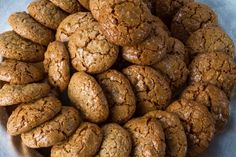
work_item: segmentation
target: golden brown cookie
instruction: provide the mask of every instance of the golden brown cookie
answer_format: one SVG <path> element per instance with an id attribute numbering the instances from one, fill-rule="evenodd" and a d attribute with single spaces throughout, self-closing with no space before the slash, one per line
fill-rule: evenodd
<path id="1" fill-rule="evenodd" d="M 186 42 L 186 41 L 191 34 L 199 29 L 206 27 L 215 26 L 219 25 L 218 24 L 217 16 L 213 10 L 211 8 L 204 4 L 198 3 L 196 3 L 192 2 L 194 3 L 189 3 L 185 6 L 183 7 L 177 12 L 172 21 L 171 28 L 172 35 L 177 38 L 184 42 Z"/>
<path id="2" fill-rule="evenodd" d="M 31 42 L 31 41 L 21 37 L 13 31 L 8 31 L 1 34 L 0 35 L 0 55 L 1 55 L 6 58 L 11 59 L 29 62 L 33 62 L 42 61 L 44 57 L 44 52 L 46 51 L 45 47 L 36 43 Z"/>
<path id="3" fill-rule="evenodd" d="M 141 117 L 143 118 L 138 118 L 132 119 L 126 123 L 124 127 L 128 130 L 131 135 L 132 140 L 133 144 L 133 149 L 131 155 L 131 156 L 136 157 L 150 156 L 154 157 L 164 157 L 165 155 L 165 150 L 166 146 L 165 141 L 165 137 L 163 129 L 161 125 L 156 119 L 147 117 Z"/>
<path id="4" fill-rule="evenodd" d="M 193 84 L 188 86 L 183 92 L 181 97 L 186 99 L 195 101 L 207 107 L 213 116 L 216 122 L 216 131 L 219 132 L 223 130 L 226 126 L 229 120 L 230 113 L 229 104 L 230 102 L 225 93 L 221 90 L 213 85 L 209 84 L 199 83 L 195 83 Z"/>
<path id="5" fill-rule="evenodd" d="M 211 27 L 207 28 L 204 28 L 200 29 L 192 34 L 188 39 L 186 43 L 188 45 L 187 46 L 190 50 L 191 55 L 195 55 L 194 56 L 201 53 L 214 52 L 224 52 L 234 58 L 234 54 L 235 48 L 234 43 L 227 33 L 223 31 L 220 27 Z"/>
<path id="6" fill-rule="evenodd" d="M 81 11 L 82 7 L 81 6 L 78 2 L 77 0 L 50 0 L 53 4 L 59 7 L 63 10 L 71 14 L 76 13 L 76 12 Z"/>
<path id="7" fill-rule="evenodd" d="M 109 1 L 105 1 L 104 8 L 103 6 L 100 10 L 99 17 L 99 22 L 101 29 L 102 33 L 105 35 L 108 40 L 109 41 L 117 45 L 124 46 L 138 44 L 142 42 L 150 33 L 152 28 L 151 26 L 151 22 L 152 16 L 150 11 L 147 7 L 142 1 L 143 0 L 107 0 Z"/>
<path id="8" fill-rule="evenodd" d="M 96 157 L 129 157 L 131 152 L 132 146 L 132 141 L 129 132 L 119 125 L 115 123 L 109 123 L 111 124 L 107 124 L 101 128 L 104 134 L 103 141 L 99 151 Z"/>
<path id="9" fill-rule="evenodd" d="M 49 147 L 54 145 L 64 140 L 71 135 L 72 135 L 79 125 L 81 120 L 79 116 L 79 112 L 75 109 L 72 107 L 66 107 L 64 106 L 59 114 L 53 119 L 41 125 L 26 133 L 21 134 L 21 138 L 23 143 L 27 146 L 31 148 L 38 148 Z"/>
<path id="10" fill-rule="evenodd" d="M 11 15 L 8 20 L 9 23 L 15 32 L 21 36 L 32 41 L 46 46 L 51 42 L 54 40 L 54 32 L 51 30 L 42 25 L 36 21 L 29 15 L 25 12 L 18 12 L 11 14 Z"/>
<path id="11" fill-rule="evenodd" d="M 67 17 L 67 13 L 63 11 L 52 3 L 50 1 L 46 0 L 39 0 L 31 2 L 27 8 L 28 11 L 30 15 L 31 16 L 37 21 L 43 25 L 49 28 L 56 30 L 59 25 L 63 19 Z"/>
<path id="12" fill-rule="evenodd" d="M 45 54 L 44 67 L 46 71 L 47 73 L 48 71 L 48 77 L 50 84 L 51 84 L 56 88 L 60 90 L 61 92 L 65 90 L 67 87 L 69 83 L 70 79 L 70 68 L 69 53 L 64 43 L 57 41 L 53 41 L 55 42 L 50 43 Z"/>
<path id="13" fill-rule="evenodd" d="M 13 136 L 21 134 L 31 130 L 32 129 L 36 127 L 53 118 L 61 109 L 61 103 L 57 98 L 53 97 L 45 97 L 34 102 L 20 105 L 13 111 L 8 120 L 7 125 L 7 130 L 9 134 Z"/>
<path id="14" fill-rule="evenodd" d="M 85 118 L 90 121 L 96 123 L 103 122 L 107 119 L 109 114 L 109 110 L 107 100 L 102 90 L 102 89 L 97 82 L 93 77 L 83 72 L 76 72 L 71 78 L 68 88 L 68 95 L 70 99 L 73 103 L 82 113 Z"/>
<path id="15" fill-rule="evenodd" d="M 115 45 L 108 42 L 104 35 L 103 36 L 100 32 L 99 27 L 97 22 L 92 22 L 94 23 L 93 27 L 86 27 L 79 29 L 70 37 L 68 45 L 71 59 L 72 65 L 77 71 L 85 71 L 85 72 L 94 74 L 103 72 L 109 69 L 115 62 L 118 56 L 119 51 L 119 47 Z"/>
<path id="16" fill-rule="evenodd" d="M 31 83 L 33 84 L 21 85 L 14 85 L 4 84 L 4 85 L 0 90 L 0 106 L 8 106 L 17 104 L 22 103 L 27 103 L 38 99 L 46 96 L 50 91 L 50 87 L 48 84 L 44 83 Z"/>
<path id="17" fill-rule="evenodd" d="M 167 111 L 155 110 L 157 111 L 152 111 L 146 114 L 145 113 L 145 117 L 156 118 L 161 124 L 163 128 L 165 136 L 166 146 L 166 153 L 165 157 L 184 157 L 186 156 L 187 148 L 187 140 L 184 129 L 178 116 L 172 113 L 166 112 Z"/>
<path id="18" fill-rule="evenodd" d="M 199 54 L 192 62 L 190 66 L 190 80 L 193 82 L 199 82 L 210 83 L 216 86 L 221 89 L 226 93 L 229 98 L 235 85 L 236 75 L 236 65 L 230 56 L 226 54 L 223 52 L 212 52 L 210 53 Z"/>
<path id="19" fill-rule="evenodd" d="M 88 10 L 90 10 L 89 6 L 90 0 L 78 0 L 81 5 Z"/>
<path id="20" fill-rule="evenodd" d="M 83 122 L 76 131 L 69 139 L 64 142 L 53 146 L 51 150 L 51 157 L 93 157 L 99 149 L 102 142 L 103 137 L 103 133 L 101 129 L 95 124 L 87 122 Z"/>
<path id="21" fill-rule="evenodd" d="M 19 61 L 13 60 L 5 60 L 1 63 L 0 64 L 0 80 L 7 82 L 8 82 L 11 84 L 26 84 L 39 81 L 43 79 L 44 75 L 44 74 L 41 69 L 38 68 L 38 67 L 31 63 L 27 63 Z"/>
<path id="22" fill-rule="evenodd" d="M 97 76 L 97 80 L 100 85 L 101 86 L 108 101 L 110 113 L 111 121 L 113 122 L 120 123 L 124 123 L 128 121 L 133 115 L 135 111 L 136 107 L 136 99 L 130 83 L 128 79 L 121 73 L 115 70 L 109 70 L 105 72 L 98 75 Z"/>
<path id="23" fill-rule="evenodd" d="M 156 110 L 159 109 L 161 110 L 166 108 L 169 104 L 171 99 L 171 90 L 169 84 L 166 80 L 163 75 L 162 75 L 157 71 L 150 67 L 146 66 L 143 66 L 133 65 L 126 68 L 121 71 L 124 73 L 131 83 L 135 92 L 137 100 L 137 110 L 136 108 L 137 113 L 142 115 L 150 111 Z"/>
<path id="24" fill-rule="evenodd" d="M 67 42 L 69 41 L 69 37 L 79 28 L 87 27 L 88 28 L 95 20 L 90 12 L 80 12 L 70 15 L 63 20 L 59 26 L 56 33 L 56 40 L 63 42 Z"/>
<path id="25" fill-rule="evenodd" d="M 141 43 L 136 45 L 126 46 L 122 48 L 122 55 L 124 59 L 132 63 L 142 65 L 151 65 L 156 63 L 162 59 L 163 59 L 166 54 L 167 50 L 168 42 L 168 36 L 167 32 L 163 29 L 158 20 L 154 20 L 157 18 L 153 16 L 153 30 L 149 36 Z"/>
<path id="26" fill-rule="evenodd" d="M 212 140 L 214 136 L 215 130 L 215 122 L 210 112 L 208 112 L 207 108 L 204 106 L 196 102 L 184 99 L 180 99 L 180 100 L 173 102 L 167 109 L 168 112 L 172 112 L 178 115 L 184 127 L 188 142 L 188 149 L 187 156 L 194 157 L 202 153 L 207 148 L 209 144 Z"/>

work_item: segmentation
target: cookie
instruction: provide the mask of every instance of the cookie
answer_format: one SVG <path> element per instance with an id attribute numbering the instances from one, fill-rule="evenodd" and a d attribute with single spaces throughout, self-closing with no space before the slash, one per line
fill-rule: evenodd
<path id="1" fill-rule="evenodd" d="M 39 81 L 43 79 L 44 75 L 44 73 L 37 67 L 33 65 L 35 64 L 22 62 L 21 61 L 11 60 L 5 60 L 1 63 L 0 64 L 0 80 L 7 82 L 8 82 L 11 84 L 26 84 Z"/>
<path id="2" fill-rule="evenodd" d="M 108 42 L 104 35 L 103 36 L 100 32 L 99 27 L 97 22 L 94 22 L 94 23 L 93 27 L 86 27 L 79 29 L 70 37 L 68 45 L 71 59 L 72 66 L 78 71 L 85 71 L 85 72 L 94 74 L 103 72 L 109 69 L 115 62 L 118 56 L 119 50 L 118 46 L 115 45 Z"/>
<path id="3" fill-rule="evenodd" d="M 100 85 L 101 86 L 108 101 L 110 113 L 110 117 L 112 122 L 120 123 L 124 123 L 128 121 L 133 115 L 135 111 L 136 107 L 136 99 L 130 83 L 128 79 L 121 73 L 115 70 L 109 70 L 105 72 L 98 75 L 97 76 L 97 80 Z"/>
<path id="4" fill-rule="evenodd" d="M 110 1 L 105 1 L 104 8 L 103 6 L 100 10 L 99 17 L 99 22 L 102 33 L 105 35 L 108 40 L 109 41 L 117 45 L 124 46 L 133 45 L 141 43 L 150 33 L 152 28 L 151 26 L 151 22 L 152 16 L 149 10 L 146 5 L 141 1 L 143 0 L 128 0 L 130 1 L 122 0 L 117 0 L 119 1 L 112 0 L 108 0 Z"/>
<path id="5" fill-rule="evenodd" d="M 18 12 L 11 14 L 9 18 L 8 17 L 8 22 L 16 33 L 23 37 L 32 41 L 39 44 L 47 46 L 48 44 L 54 40 L 54 32 L 46 27 L 42 25 L 36 21 L 29 15 L 25 12 Z"/>
<path id="6" fill-rule="evenodd" d="M 90 0 L 78 0 L 81 5 L 88 10 L 90 10 L 89 6 Z"/>
<path id="7" fill-rule="evenodd" d="M 28 62 L 33 62 L 42 61 L 44 57 L 44 52 L 46 51 L 45 47 L 36 43 L 31 42 L 31 41 L 21 37 L 13 31 L 8 31 L 1 34 L 0 35 L 0 55 L 4 57 L 5 58 L 23 61 Z"/>
<path id="8" fill-rule="evenodd" d="M 38 148 L 49 147 L 54 145 L 64 140 L 71 135 L 72 135 L 79 125 L 81 120 L 79 116 L 79 112 L 75 109 L 72 107 L 66 107 L 64 106 L 59 114 L 53 119 L 41 125 L 26 133 L 21 134 L 21 137 L 22 141 L 27 147 L 32 148 Z"/>
<path id="9" fill-rule="evenodd" d="M 154 22 L 153 21 L 153 26 L 154 28 L 152 33 L 141 43 L 136 45 L 126 46 L 122 48 L 122 55 L 124 59 L 132 63 L 142 65 L 151 65 L 156 63 L 162 59 L 163 59 L 166 54 L 167 50 L 168 40 L 168 35 L 165 31 L 160 25 L 157 20 L 154 19 L 157 18 L 153 16 Z"/>
<path id="10" fill-rule="evenodd" d="M 57 30 L 56 35 L 56 40 L 63 42 L 67 42 L 69 41 L 69 37 L 79 28 L 87 27 L 88 28 L 95 20 L 90 12 L 80 12 L 70 15 L 63 20 L 60 24 Z"/>
<path id="11" fill-rule="evenodd" d="M 55 42 L 50 43 L 45 54 L 44 65 L 46 72 L 48 72 L 48 77 L 50 84 L 54 86 L 55 88 L 60 90 L 62 92 L 66 89 L 69 83 L 70 79 L 70 68 L 69 53 L 64 43 L 57 41 L 53 41 Z"/>
<path id="12" fill-rule="evenodd" d="M 67 13 L 63 11 L 59 8 L 56 6 L 51 2 L 47 0 L 39 0 L 31 2 L 27 8 L 28 11 L 30 15 L 31 16 L 37 21 L 43 25 L 49 28 L 56 30 L 59 25 L 63 19 L 67 17 Z"/>
<path id="13" fill-rule="evenodd" d="M 99 149 L 103 139 L 103 133 L 101 129 L 95 124 L 87 122 L 83 122 L 76 131 L 69 139 L 64 142 L 53 146 L 51 150 L 51 157 L 62 157 L 60 156 L 67 157 L 90 157 L 94 156 Z"/>
<path id="14" fill-rule="evenodd" d="M 155 119 L 154 118 L 142 117 L 143 118 L 138 118 L 132 119 L 126 123 L 124 127 L 128 130 L 131 135 L 132 140 L 133 144 L 133 148 L 132 151 L 131 156 L 136 157 L 150 156 L 163 157 L 165 156 L 165 150 L 166 146 L 165 141 L 165 136 L 161 124 Z"/>
<path id="15" fill-rule="evenodd" d="M 236 73 L 236 66 L 234 62 L 230 56 L 222 52 L 213 52 L 209 53 L 199 54 L 192 62 L 190 66 L 190 78 L 191 82 L 197 82 L 210 83 L 221 89 L 230 97 L 232 91 L 235 85 Z"/>
<path id="16" fill-rule="evenodd" d="M 168 112 L 172 112 L 178 115 L 184 127 L 188 142 L 188 149 L 187 156 L 193 157 L 198 155 L 202 153 L 205 149 L 206 150 L 209 144 L 212 140 L 214 136 L 215 130 L 215 123 L 211 114 L 207 109 L 206 107 L 196 102 L 184 99 L 180 99 L 180 100 L 173 102 L 167 109 Z"/>
<path id="17" fill-rule="evenodd" d="M 63 10 L 71 14 L 75 13 L 82 10 L 82 8 L 80 4 L 79 4 L 77 0 L 50 0 L 53 4 L 59 7 Z"/>
<path id="18" fill-rule="evenodd" d="M 150 111 L 156 110 L 159 109 L 161 110 L 166 108 L 169 104 L 171 99 L 171 90 L 169 84 L 166 80 L 163 75 L 162 75 L 157 71 L 150 67 L 146 66 L 144 66 L 132 65 L 122 70 L 122 71 L 130 81 L 136 95 L 137 103 L 137 110 L 136 108 L 137 113 L 142 115 Z"/>
<path id="19" fill-rule="evenodd" d="M 83 72 L 76 72 L 72 77 L 69 84 L 68 89 L 68 94 L 69 98 L 73 103 L 82 113 L 85 118 L 90 121 L 96 123 L 103 122 L 108 118 L 109 110 L 107 100 L 102 90 L 102 89 L 97 82 L 93 77 Z"/>
<path id="20" fill-rule="evenodd" d="M 89 7 L 94 18 L 98 21 L 100 17 L 100 12 L 103 10 L 101 10 L 104 6 L 105 5 L 108 3 L 104 0 L 89 0 Z"/>
<path id="21" fill-rule="evenodd" d="M 211 113 L 216 122 L 216 123 L 215 127 L 217 132 L 219 132 L 223 130 L 226 126 L 229 120 L 230 112 L 229 106 L 230 102 L 225 93 L 221 90 L 213 85 L 209 84 L 199 83 L 196 83 L 189 85 L 183 92 L 181 97 L 186 99 L 195 101 L 207 107 Z"/>
<path id="22" fill-rule="evenodd" d="M 224 32 L 221 28 L 217 27 L 211 27 L 207 28 L 204 28 L 200 29 L 192 34 L 188 39 L 186 43 L 188 48 L 190 49 L 190 52 L 192 56 L 196 56 L 197 54 L 211 52 L 223 52 L 229 55 L 233 58 L 234 58 L 234 52 L 235 50 L 234 43 L 227 33 Z"/>
<path id="23" fill-rule="evenodd" d="M 57 99 L 54 97 L 45 97 L 34 102 L 20 105 L 13 111 L 8 120 L 7 125 L 7 130 L 10 135 L 15 136 L 26 132 L 31 130 L 36 127 L 53 118 L 61 109 L 61 102 Z"/>
<path id="24" fill-rule="evenodd" d="M 146 114 L 145 113 L 145 117 L 156 118 L 161 124 L 163 128 L 165 134 L 166 148 L 166 157 L 184 157 L 186 156 L 187 148 L 187 140 L 184 129 L 182 125 L 180 120 L 177 115 L 165 111 L 157 110 L 156 111 L 152 111 Z"/>
<path id="25" fill-rule="evenodd" d="M 187 81 L 188 77 L 189 71 L 184 61 L 177 56 L 175 55 L 166 55 L 166 56 L 164 59 L 157 63 L 152 66 L 155 69 L 159 70 L 162 74 L 166 76 L 167 79 L 166 79 L 169 83 L 172 91 L 173 93 L 179 89 L 184 86 Z"/>
<path id="26" fill-rule="evenodd" d="M 199 29 L 206 27 L 217 26 L 218 24 L 217 16 L 213 10 L 206 5 L 205 4 L 197 3 L 188 3 L 187 5 L 183 7 L 177 12 L 172 21 L 171 26 L 171 31 L 173 36 L 179 39 L 185 43 L 188 38 L 191 34 Z"/>
<path id="27" fill-rule="evenodd" d="M 96 157 L 104 157 L 108 156 L 117 157 L 129 157 L 131 152 L 132 147 L 132 143 L 131 138 L 129 132 L 119 125 L 114 123 L 109 123 L 111 124 L 107 124 L 101 128 L 104 134 L 103 141 L 99 151 Z"/>
<path id="28" fill-rule="evenodd" d="M 44 83 L 31 83 L 33 84 L 21 85 L 14 85 L 4 84 L 4 85 L 0 90 L 0 106 L 8 106 L 17 104 L 22 103 L 27 103 L 38 99 L 46 96 L 50 91 L 50 87 L 48 84 Z"/>

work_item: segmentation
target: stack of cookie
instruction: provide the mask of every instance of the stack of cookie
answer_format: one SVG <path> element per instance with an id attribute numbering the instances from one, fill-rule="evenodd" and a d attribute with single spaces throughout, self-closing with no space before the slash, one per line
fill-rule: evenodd
<path id="1" fill-rule="evenodd" d="M 8 118 L 7 129 L 8 133 L 13 136 L 21 135 L 22 143 L 31 148 L 40 148 L 51 149 L 51 157 L 90 157 L 94 156 L 101 157 L 111 156 L 115 157 L 142 156 L 159 157 L 175 157 L 196 156 L 202 153 L 208 146 L 216 134 L 221 132 L 226 126 L 229 118 L 229 109 L 230 97 L 235 84 L 236 76 L 236 65 L 233 60 L 234 56 L 234 43 L 230 38 L 218 25 L 216 14 L 208 6 L 188 0 L 64 0 L 38 0 L 29 4 L 28 13 L 24 12 L 13 13 L 8 20 L 14 30 L 0 34 L 0 53 L 4 59 L 0 66 L 0 106 L 7 106 L 18 105 Z M 65 102 L 65 97 L 70 100 Z"/>

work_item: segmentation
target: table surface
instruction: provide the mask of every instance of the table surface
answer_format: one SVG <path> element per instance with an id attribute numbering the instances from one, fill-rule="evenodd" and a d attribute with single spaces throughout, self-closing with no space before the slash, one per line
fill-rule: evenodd
<path id="1" fill-rule="evenodd" d="M 231 101 L 231 117 L 228 125 L 224 132 L 219 135 L 217 135 L 204 154 L 201 155 L 201 157 L 235 157 L 236 151 L 236 91 L 235 91 Z M 6 116 L 3 108 L 0 108 L 0 123 L 3 125 L 0 125 L 0 157 L 29 157 L 33 156 L 35 157 L 41 155 L 35 154 L 34 150 L 29 149 L 24 146 L 20 143 L 19 138 L 13 138 L 8 135 L 4 126 L 4 124 L 6 121 Z M 236 0 L 199 0 L 199 1 L 207 4 L 211 7 L 217 12 L 219 19 L 220 24 L 224 29 L 231 37 L 236 44 Z M 0 0 L 0 32 L 5 32 L 3 31 L 11 30 L 10 26 L 7 23 L 7 19 L 10 14 L 16 11 L 26 10 L 27 4 L 32 0 Z"/>

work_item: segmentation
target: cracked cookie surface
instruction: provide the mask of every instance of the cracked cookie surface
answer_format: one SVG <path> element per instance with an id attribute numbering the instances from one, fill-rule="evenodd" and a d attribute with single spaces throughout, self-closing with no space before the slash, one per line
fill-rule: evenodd
<path id="1" fill-rule="evenodd" d="M 171 27 L 171 31 L 174 37 L 178 38 L 179 39 L 185 43 L 188 38 L 191 34 L 199 29 L 206 27 L 217 26 L 218 24 L 217 16 L 213 10 L 206 5 L 204 4 L 196 3 L 192 2 L 194 3 L 189 3 L 178 11 L 176 15 L 174 17 L 172 21 Z"/>
<path id="2" fill-rule="evenodd" d="M 68 89 L 68 95 L 70 99 L 73 103 L 82 113 L 84 117 L 88 120 L 92 122 L 97 123 L 105 121 L 108 117 L 109 113 L 108 103 L 106 98 L 102 90 L 102 89 L 94 78 L 88 74 L 84 72 L 76 72 L 72 77 L 69 84 Z"/>
<path id="3" fill-rule="evenodd" d="M 60 142 L 64 140 L 72 134 L 77 129 L 79 125 L 81 120 L 79 116 L 79 112 L 75 109 L 72 107 L 67 107 L 63 106 L 61 111 L 56 117 L 49 121 L 41 125 L 26 133 L 21 134 L 21 138 L 23 143 L 27 146 L 31 148 L 38 148 L 49 147 Z"/>
<path id="4" fill-rule="evenodd" d="M 33 62 L 42 61 L 44 57 L 44 53 L 46 50 L 44 46 L 38 44 L 24 38 L 23 38 L 13 31 L 8 31 L 1 34 L 0 35 L 0 54 L 4 57 L 10 59 L 21 60 L 19 61 Z"/>
<path id="5" fill-rule="evenodd" d="M 57 99 L 54 97 L 45 97 L 34 102 L 25 104 L 22 104 L 15 109 L 10 116 L 7 123 L 7 130 L 9 134 L 15 136 L 26 132 L 36 127 L 53 118 L 61 109 L 61 102 Z"/>
<path id="6" fill-rule="evenodd" d="M 70 66 L 69 53 L 64 43 L 58 41 L 54 41 L 48 45 L 47 51 L 45 52 L 44 67 L 45 71 L 48 72 L 48 77 L 50 84 L 51 84 L 62 92 L 63 91 L 66 89 L 69 83 L 70 79 Z"/>
<path id="7" fill-rule="evenodd" d="M 132 86 L 133 86 L 134 92 L 136 96 L 137 102 L 137 110 L 138 114 L 144 114 L 150 111 L 152 111 L 158 109 L 165 109 L 170 102 L 171 96 L 171 90 L 169 84 L 163 76 L 157 71 L 150 67 L 146 66 L 144 66 L 132 65 L 122 70 L 122 71 L 130 81 Z"/>
<path id="8" fill-rule="evenodd" d="M 118 56 L 119 48 L 119 47 L 115 45 L 108 42 L 104 35 L 103 36 L 100 32 L 99 27 L 97 22 L 94 22 L 94 25 L 91 27 L 80 29 L 76 29 L 78 30 L 70 37 L 68 45 L 72 64 L 74 68 L 78 71 L 83 71 L 94 74 L 95 73 L 100 73 L 105 71 L 109 69 L 115 62 Z"/>
<path id="9" fill-rule="evenodd" d="M 50 91 L 50 86 L 46 83 L 31 83 L 33 84 L 21 85 L 14 85 L 4 84 L 2 88 L 0 90 L 0 106 L 8 106 L 17 104 L 22 103 L 27 103 L 38 99 L 46 96 Z"/>
<path id="10" fill-rule="evenodd" d="M 27 8 L 28 11 L 30 15 L 31 16 L 37 21 L 43 25 L 51 29 L 52 29 L 56 30 L 59 25 L 63 19 L 67 17 L 67 13 L 61 10 L 61 9 L 56 6 L 51 2 L 47 0 L 39 0 L 31 2 Z"/>
<path id="11" fill-rule="evenodd" d="M 138 118 L 132 119 L 125 124 L 124 126 L 129 132 L 130 133 L 133 145 L 133 150 L 132 148 L 131 156 L 136 157 L 150 156 L 163 157 L 165 156 L 165 150 L 166 146 L 165 141 L 165 137 L 162 126 L 161 125 L 156 119 L 147 117 L 141 117 L 143 118 Z"/>
<path id="12" fill-rule="evenodd" d="M 185 130 L 188 142 L 188 149 L 187 156 L 189 156 L 193 157 L 198 155 L 208 148 L 208 147 L 214 136 L 215 130 L 215 122 L 211 114 L 207 109 L 206 107 L 196 102 L 184 99 L 180 99 L 180 100 L 173 102 L 167 109 L 168 112 L 171 112 L 177 114 L 181 121 Z"/>
<path id="13" fill-rule="evenodd" d="M 227 97 L 225 93 L 221 90 L 213 85 L 209 84 L 199 83 L 195 83 L 193 84 L 188 86 L 183 92 L 181 96 L 181 97 L 186 99 L 195 101 L 205 106 L 206 106 L 213 116 L 216 122 L 215 127 L 216 127 L 216 131 L 219 132 L 223 130 L 226 126 L 229 120 L 230 112 L 229 106 L 230 102 Z"/>
<path id="14" fill-rule="evenodd" d="M 54 35 L 55 36 L 53 31 L 46 27 L 42 25 L 36 21 L 29 15 L 25 12 L 18 12 L 11 14 L 9 18 L 8 17 L 8 22 L 16 33 L 23 37 L 32 41 L 40 44 L 46 46 L 55 39 Z"/>
<path id="15" fill-rule="evenodd" d="M 27 63 L 19 61 L 13 60 L 5 60 L 1 63 L 0 64 L 0 80 L 7 82 L 8 82 L 11 84 L 26 84 L 39 81 L 43 79 L 44 75 L 44 74 L 41 69 L 38 68 L 38 67 L 31 63 Z"/>
<path id="16" fill-rule="evenodd" d="M 123 46 L 136 44 L 140 43 L 150 34 L 151 30 L 151 16 L 152 16 L 149 10 L 145 4 L 140 0 L 107 0 L 109 1 L 105 1 L 104 8 L 103 6 L 100 10 L 99 17 L 99 22 L 102 33 L 105 35 L 108 40 L 109 41 L 117 45 Z"/>
<path id="17" fill-rule="evenodd" d="M 103 139 L 103 133 L 101 129 L 95 124 L 87 122 L 83 122 L 76 131 L 69 139 L 64 142 L 53 146 L 51 150 L 51 157 L 62 157 L 60 156 L 67 157 L 93 157 L 99 149 Z"/>
<path id="18" fill-rule="evenodd" d="M 71 14 L 75 13 L 82 10 L 80 9 L 82 8 L 78 2 L 77 0 L 50 0 L 53 4 L 57 6 L 63 10 Z"/>
<path id="19" fill-rule="evenodd" d="M 110 113 L 111 121 L 119 123 L 123 123 L 129 120 L 133 115 L 135 111 L 136 107 L 136 99 L 130 83 L 128 79 L 121 73 L 115 70 L 109 70 L 105 72 L 100 74 L 96 77 L 98 82 L 102 88 L 106 97 L 108 101 Z"/>
<path id="20" fill-rule="evenodd" d="M 172 113 L 166 112 L 167 111 L 155 110 L 157 111 L 152 111 L 146 114 L 145 113 L 145 117 L 156 118 L 161 124 L 163 128 L 165 136 L 166 148 L 166 157 L 184 157 L 186 156 L 187 148 L 187 140 L 184 129 L 178 116 Z"/>
<path id="21" fill-rule="evenodd" d="M 210 53 L 199 54 L 192 62 L 190 66 L 190 80 L 193 82 L 197 82 L 210 83 L 216 86 L 221 89 L 226 93 L 229 98 L 233 89 L 235 85 L 236 73 L 236 65 L 230 56 L 222 52 L 212 52 Z"/>

